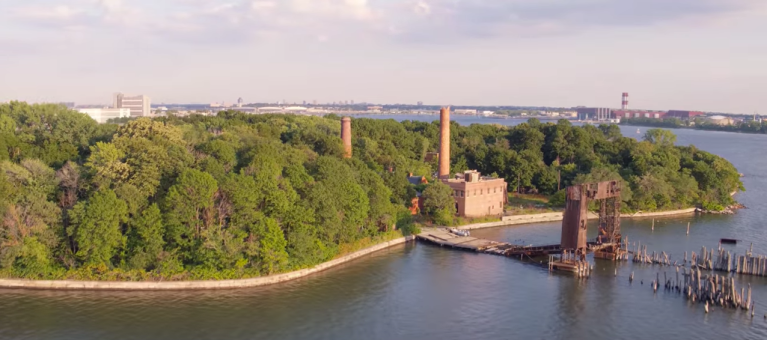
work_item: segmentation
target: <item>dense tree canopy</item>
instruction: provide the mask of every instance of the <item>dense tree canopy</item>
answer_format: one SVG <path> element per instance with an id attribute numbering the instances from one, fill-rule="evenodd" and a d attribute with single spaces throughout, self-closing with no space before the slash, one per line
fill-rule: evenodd
<path id="1" fill-rule="evenodd" d="M 449 224 L 455 211 L 449 187 L 431 180 L 437 164 L 423 161 L 439 144 L 439 123 L 365 119 L 353 119 L 353 158 L 344 160 L 339 116 L 315 117 L 287 115 L 246 115 L 235 112 L 221 112 L 217 117 L 194 116 L 128 120 L 119 124 L 97 124 L 85 115 L 54 105 L 31 105 L 15 102 L 0 105 L 0 275 L 32 278 L 167 279 L 233 278 L 263 275 L 311 266 L 337 256 L 344 246 L 406 226 L 416 189 L 407 180 L 408 174 L 425 175 L 431 184 L 417 187 L 425 200 L 425 214 L 439 223 Z M 514 128 L 491 125 L 452 126 L 452 171 L 474 169 L 507 179 L 509 192 L 534 192 L 562 197 L 562 189 L 571 184 L 615 179 L 624 182 L 624 208 L 634 210 L 670 209 L 698 204 L 730 204 L 730 192 L 742 186 L 736 169 L 726 160 L 691 146 L 674 146 L 675 137 L 667 131 L 649 131 L 644 142 L 622 136 L 615 125 L 574 127 L 567 121 L 543 124 L 533 119 Z"/>

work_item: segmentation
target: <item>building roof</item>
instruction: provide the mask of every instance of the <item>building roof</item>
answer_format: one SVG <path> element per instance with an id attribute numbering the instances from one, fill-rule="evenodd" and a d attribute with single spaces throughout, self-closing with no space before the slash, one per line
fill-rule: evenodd
<path id="1" fill-rule="evenodd" d="M 422 183 L 423 177 L 424 176 L 409 176 L 408 179 L 409 183 L 413 185 L 418 185 Z"/>

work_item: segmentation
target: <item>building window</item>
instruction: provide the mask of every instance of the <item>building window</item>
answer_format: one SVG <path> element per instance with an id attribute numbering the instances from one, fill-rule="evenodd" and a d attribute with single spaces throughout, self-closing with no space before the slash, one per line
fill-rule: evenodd
<path id="1" fill-rule="evenodd" d="M 493 189 L 493 193 L 497 193 L 497 187 L 494 187 Z"/>
<path id="2" fill-rule="evenodd" d="M 464 197 L 464 191 L 460 191 L 460 197 Z"/>
<path id="3" fill-rule="evenodd" d="M 475 188 L 474 193 L 473 195 L 476 196 L 477 195 L 477 191 Z"/>
<path id="4" fill-rule="evenodd" d="M 483 189 L 480 189 L 480 195 L 483 195 L 484 194 Z"/>

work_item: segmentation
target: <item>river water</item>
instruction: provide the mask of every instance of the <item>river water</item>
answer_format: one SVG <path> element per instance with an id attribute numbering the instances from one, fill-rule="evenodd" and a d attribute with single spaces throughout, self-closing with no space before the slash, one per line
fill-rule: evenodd
<path id="1" fill-rule="evenodd" d="M 440 339 L 767 339 L 767 279 L 737 275 L 738 285 L 753 284 L 756 318 L 744 311 L 715 308 L 705 315 L 702 305 L 689 303 L 683 296 L 661 290 L 654 294 L 649 284 L 659 272 L 674 276 L 675 272 L 666 267 L 594 261 L 595 274 L 586 280 L 563 274 L 549 273 L 545 268 L 507 258 L 450 250 L 423 244 L 410 244 L 391 248 L 312 276 L 276 286 L 224 291 L 164 292 L 87 292 L 0 290 L 0 339 Z M 685 251 L 700 251 L 701 246 L 715 247 L 722 236 L 746 241 L 727 248 L 742 255 L 752 242 L 756 254 L 767 254 L 767 234 L 763 231 L 767 218 L 767 160 L 762 153 L 767 147 L 767 136 L 691 130 L 674 130 L 681 145 L 691 144 L 729 159 L 745 176 L 743 180 L 748 191 L 736 197 L 749 208 L 733 216 L 693 216 L 658 219 L 652 232 L 652 220 L 622 220 L 622 231 L 631 240 L 648 244 L 648 251 L 665 251 L 680 262 Z M 524 244 L 547 244 L 559 242 L 560 222 L 473 231 L 473 236 Z M 513 124 L 520 121 L 454 117 L 460 124 L 485 123 Z M 394 116 L 398 119 L 434 121 L 436 116 Z M 635 127 L 624 127 L 624 135 L 638 137 Z M 628 277 L 633 270 L 636 280 L 629 284 Z M 690 235 L 686 235 L 687 222 L 692 224 Z"/>

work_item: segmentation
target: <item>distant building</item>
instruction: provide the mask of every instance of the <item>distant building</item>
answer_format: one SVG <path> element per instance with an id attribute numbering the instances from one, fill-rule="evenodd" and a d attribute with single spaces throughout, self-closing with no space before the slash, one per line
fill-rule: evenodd
<path id="1" fill-rule="evenodd" d="M 149 97 L 144 95 L 128 96 L 121 93 L 116 93 L 113 98 L 113 108 L 125 108 L 130 109 L 130 113 L 131 117 L 143 117 L 151 115 L 151 101 Z"/>
<path id="2" fill-rule="evenodd" d="M 284 108 L 284 112 L 304 112 L 308 110 L 309 109 L 305 107 L 291 106 L 293 107 L 288 107 Z"/>
<path id="3" fill-rule="evenodd" d="M 477 110 L 475 109 L 457 109 L 453 111 L 456 114 L 471 115 L 475 115 L 477 114 Z"/>
<path id="4" fill-rule="evenodd" d="M 418 101 L 417 104 L 419 106 L 423 106 L 423 102 L 422 101 Z"/>
<path id="5" fill-rule="evenodd" d="M 715 125 L 724 126 L 728 126 L 733 124 L 734 122 L 733 118 L 718 115 L 715 116 L 707 117 L 706 121 L 711 124 Z"/>
<path id="6" fill-rule="evenodd" d="M 608 108 L 596 108 L 578 107 L 576 110 L 578 119 L 583 120 L 608 120 L 613 117 L 612 114 L 612 109 Z"/>
<path id="7" fill-rule="evenodd" d="M 454 179 L 442 180 L 452 189 L 458 215 L 464 217 L 478 217 L 494 215 L 502 215 L 504 212 L 504 207 L 507 201 L 506 182 L 503 178 L 482 177 L 479 172 L 474 170 L 467 171 L 462 174 L 456 174 Z"/>
<path id="8" fill-rule="evenodd" d="M 258 109 L 254 107 L 234 107 L 236 108 L 231 108 L 228 110 L 246 113 L 250 114 L 254 114 L 258 112 Z"/>
<path id="9" fill-rule="evenodd" d="M 662 119 L 667 116 L 667 112 L 661 111 L 637 110 L 613 110 L 613 117 L 618 119 L 633 118 L 641 118 Z"/>
<path id="10" fill-rule="evenodd" d="M 127 108 L 90 108 L 86 109 L 85 108 L 81 109 L 77 109 L 77 111 L 86 114 L 99 123 L 106 123 L 109 119 L 118 118 L 127 118 L 131 117 L 131 109 Z"/>
<path id="11" fill-rule="evenodd" d="M 237 103 L 237 107 L 241 107 L 243 106 L 243 102 L 244 102 L 242 98 L 240 98 L 242 97 L 238 98 Z"/>
<path id="12" fill-rule="evenodd" d="M 698 111 L 697 111 L 675 110 L 671 110 L 667 112 L 667 117 L 673 117 L 685 119 L 688 119 L 703 115 L 705 113 Z"/>
<path id="13" fill-rule="evenodd" d="M 75 103 L 73 102 L 59 102 L 61 103 L 57 103 L 57 104 L 65 106 L 66 108 L 71 109 L 75 108 Z"/>

